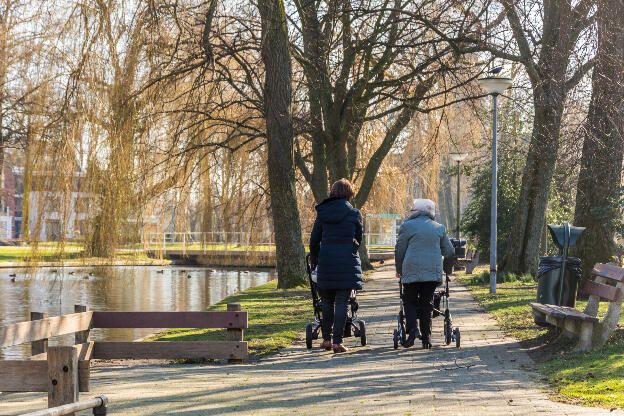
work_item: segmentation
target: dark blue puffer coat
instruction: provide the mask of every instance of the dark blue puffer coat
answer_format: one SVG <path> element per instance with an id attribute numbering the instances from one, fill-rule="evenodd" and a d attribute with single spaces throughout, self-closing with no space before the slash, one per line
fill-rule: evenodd
<path id="1" fill-rule="evenodd" d="M 330 197 L 316 207 L 317 215 L 311 235 L 310 242 L 310 255 L 318 257 L 317 276 L 319 288 L 328 290 L 343 289 L 354 289 L 358 290 L 362 288 L 362 273 L 361 264 L 358 252 L 358 248 L 362 240 L 363 226 L 361 213 L 343 198 Z"/>

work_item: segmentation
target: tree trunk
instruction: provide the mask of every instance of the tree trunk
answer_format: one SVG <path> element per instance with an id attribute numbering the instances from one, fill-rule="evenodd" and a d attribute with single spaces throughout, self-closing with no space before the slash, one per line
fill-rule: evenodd
<path id="1" fill-rule="evenodd" d="M 201 173 L 202 187 L 202 200 L 201 204 L 202 209 L 201 230 L 204 233 L 208 233 L 213 231 L 213 215 L 212 192 L 212 186 L 210 178 L 209 167 L 209 163 L 205 162 L 206 169 Z"/>
<path id="2" fill-rule="evenodd" d="M 534 89 L 535 115 L 532 135 L 523 176 L 520 200 L 514 229 L 516 230 L 509 243 L 509 249 L 500 266 L 506 271 L 518 274 L 530 273 L 535 275 L 537 271 L 541 234 L 545 222 L 546 210 L 550 192 L 550 188 L 559 149 L 559 137 L 563 107 L 563 100 L 552 98 L 562 95 L 562 90 L 544 97 Z"/>
<path id="3" fill-rule="evenodd" d="M 359 252 L 361 263 L 362 270 L 365 271 L 373 270 L 374 268 L 370 260 L 367 249 L 365 236 L 358 250 Z"/>
<path id="4" fill-rule="evenodd" d="M 32 153 L 32 141 L 30 127 L 28 130 L 24 153 L 24 163 L 23 186 L 22 213 L 21 231 L 20 232 L 22 241 L 29 241 L 31 237 L 30 232 L 30 198 L 32 187 L 32 159 L 31 161 Z"/>
<path id="5" fill-rule="evenodd" d="M 0 208 L 3 212 L 6 205 L 5 199 L 6 199 L 4 178 L 5 152 L 4 139 L 0 133 Z"/>
<path id="6" fill-rule="evenodd" d="M 514 230 L 507 253 L 500 266 L 506 271 L 521 274 L 527 273 L 536 274 L 539 256 L 540 237 L 544 224 L 551 182 L 558 154 L 560 129 L 565 97 L 570 89 L 581 79 L 587 68 L 585 65 L 579 66 L 572 77 L 568 77 L 567 73 L 573 49 L 581 32 L 592 21 L 586 17 L 590 12 L 592 2 L 579 2 L 574 8 L 569 0 L 557 0 L 548 2 L 544 5 L 542 36 L 540 40 L 541 48 L 538 61 L 534 62 L 529 45 L 529 41 L 516 10 L 513 1 L 504 0 L 507 17 L 521 51 L 522 58 L 532 84 L 534 105 L 534 119 L 532 135 L 523 175 L 519 206 L 515 218 Z"/>
<path id="7" fill-rule="evenodd" d="M 271 207 L 275 237 L 277 260 L 278 288 L 294 287 L 305 282 L 305 269 L 300 220 L 296 196 L 294 162 L 294 137 L 290 109 L 292 92 L 291 79 L 292 75 L 285 12 L 283 0 L 260 0 L 258 4 L 262 25 L 262 58 L 265 66 L 264 105 L 267 129 L 268 167 L 268 174 L 271 197 Z"/>
<path id="8" fill-rule="evenodd" d="M 344 178 L 347 179 L 351 179 L 348 174 L 346 140 L 340 137 L 333 137 L 331 141 L 328 145 L 327 158 L 329 174 L 330 184 L 333 184 L 334 182 Z"/>
<path id="9" fill-rule="evenodd" d="M 583 262 L 584 279 L 588 277 L 594 264 L 598 262 L 604 263 L 611 261 L 611 257 L 619 254 L 614 238 L 614 232 L 609 222 L 622 214 L 616 210 L 609 208 L 609 199 L 615 197 L 622 180 L 622 169 L 624 146 L 624 123 L 622 117 L 624 98 L 624 28 L 621 24 L 624 19 L 624 0 L 600 0 L 598 8 L 597 18 L 598 26 L 598 48 L 596 57 L 597 61 L 592 76 L 592 96 L 586 122 L 580 173 L 577 188 L 574 225 L 587 227 L 574 252 Z"/>

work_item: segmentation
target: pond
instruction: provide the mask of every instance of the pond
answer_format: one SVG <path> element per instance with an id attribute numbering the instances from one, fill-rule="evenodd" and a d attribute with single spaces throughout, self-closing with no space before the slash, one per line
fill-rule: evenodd
<path id="1" fill-rule="evenodd" d="M 0 269 L 0 326 L 29 320 L 30 312 L 43 312 L 53 316 L 73 313 L 75 304 L 88 305 L 92 310 L 143 311 L 200 311 L 232 294 L 267 282 L 277 277 L 273 270 L 244 270 L 181 266 L 151 266 L 117 267 L 85 267 L 54 269 L 44 268 L 35 270 L 19 269 Z M 130 341 L 145 337 L 153 333 L 153 329 L 93 329 L 91 333 L 91 340 Z M 0 349 L 0 359 L 20 359 L 30 355 L 30 343 Z M 72 345 L 73 335 L 50 339 L 49 345 Z"/>

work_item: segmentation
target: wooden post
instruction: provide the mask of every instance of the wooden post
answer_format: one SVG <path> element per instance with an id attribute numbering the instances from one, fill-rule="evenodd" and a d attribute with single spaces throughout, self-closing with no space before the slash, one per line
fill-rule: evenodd
<path id="1" fill-rule="evenodd" d="M 80 331 L 75 333 L 75 344 L 80 344 L 84 343 L 89 342 L 89 340 L 90 330 L 83 330 L 85 331 Z M 89 311 L 89 307 L 84 305 L 75 305 L 74 309 L 76 313 L 87 312 Z"/>
<path id="2" fill-rule="evenodd" d="M 107 414 L 107 399 L 104 395 L 99 397 L 102 399 L 102 403 L 100 406 L 93 408 L 93 415 L 96 416 L 106 416 Z"/>
<path id="3" fill-rule="evenodd" d="M 47 352 L 48 346 L 48 338 L 31 342 L 31 355 L 35 355 L 40 354 Z M 31 321 L 36 320 L 44 319 L 48 318 L 48 314 L 39 312 L 31 312 L 30 317 Z"/>
<path id="4" fill-rule="evenodd" d="M 90 360 L 85 360 L 82 367 L 83 371 L 78 374 L 86 390 L 90 390 Z M 79 331 L 75 333 L 75 344 L 81 344 L 89 342 L 90 333 L 89 329 L 83 331 Z M 74 308 L 76 313 L 89 312 L 89 307 L 84 305 L 75 305 Z"/>
<path id="5" fill-rule="evenodd" d="M 228 328 L 226 338 L 227 341 L 243 341 L 244 333 L 244 329 L 240 328 Z M 227 303 L 227 311 L 241 311 L 241 305 L 238 303 Z M 240 364 L 243 363 L 243 359 L 228 359 L 228 363 Z"/>
<path id="6" fill-rule="evenodd" d="M 78 359 L 77 348 L 73 346 L 59 346 L 55 347 L 50 347 L 48 351 L 48 407 L 50 408 L 72 403 L 78 401 L 79 392 L 78 379 Z M 71 412 L 71 416 L 75 414 Z"/>

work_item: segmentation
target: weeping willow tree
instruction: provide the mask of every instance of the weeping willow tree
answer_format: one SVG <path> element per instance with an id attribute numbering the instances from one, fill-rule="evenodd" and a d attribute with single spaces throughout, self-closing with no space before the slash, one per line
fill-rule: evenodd
<path id="1" fill-rule="evenodd" d="M 100 106 L 102 113 L 92 115 L 91 121 L 99 126 L 100 137 L 92 139 L 100 142 L 96 152 L 89 155 L 89 192 L 93 197 L 93 213 L 85 245 L 87 255 L 99 257 L 113 257 L 125 236 L 138 233 L 137 222 L 138 196 L 136 171 L 137 143 L 147 129 L 142 114 L 144 104 L 136 93 L 140 81 L 141 63 L 145 56 L 146 36 L 149 31 L 150 9 L 147 2 L 138 2 L 130 18 L 126 15 L 123 2 L 96 1 L 95 12 L 102 43 L 97 50 L 100 54 L 92 60 L 92 79 L 88 80 L 91 88 L 99 93 L 97 99 L 105 98 Z"/>

